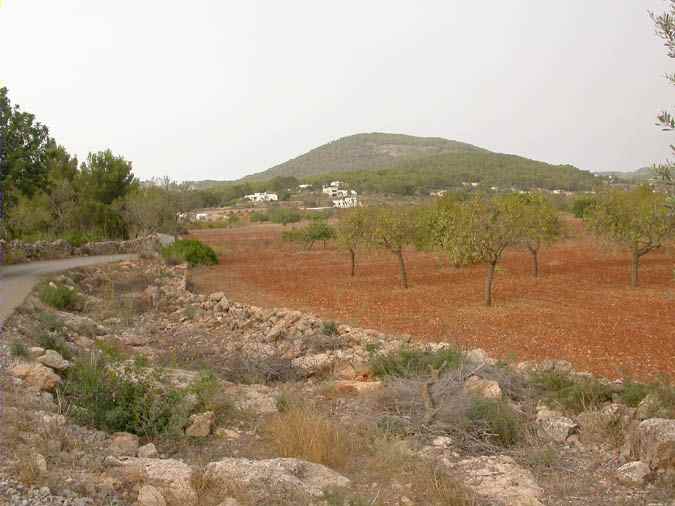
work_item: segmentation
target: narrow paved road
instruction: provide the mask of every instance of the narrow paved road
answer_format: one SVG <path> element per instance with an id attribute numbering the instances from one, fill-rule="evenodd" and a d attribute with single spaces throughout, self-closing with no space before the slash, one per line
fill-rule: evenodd
<path id="1" fill-rule="evenodd" d="M 22 302 L 42 276 L 60 272 L 74 268 L 136 258 L 136 255 L 110 255 L 70 258 L 59 260 L 43 261 L 0 267 L 0 331 L 2 328 L 5 320 Z"/>

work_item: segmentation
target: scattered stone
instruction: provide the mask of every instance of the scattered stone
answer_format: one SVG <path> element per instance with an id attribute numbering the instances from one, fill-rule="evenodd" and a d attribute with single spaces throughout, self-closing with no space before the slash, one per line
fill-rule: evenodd
<path id="1" fill-rule="evenodd" d="M 579 425 L 571 419 L 562 415 L 562 413 L 556 410 L 552 410 L 545 406 L 539 406 L 537 409 L 537 415 L 536 420 L 539 434 L 554 441 L 563 443 L 571 436 L 579 431 Z"/>
<path id="2" fill-rule="evenodd" d="M 153 458 L 158 456 L 158 451 L 153 443 L 149 443 L 139 447 L 137 453 L 138 457 L 143 458 Z"/>
<path id="3" fill-rule="evenodd" d="M 354 393 L 358 394 L 371 392 L 382 389 L 383 385 L 381 381 L 363 381 L 343 380 L 335 382 L 335 391 L 338 393 Z"/>
<path id="4" fill-rule="evenodd" d="M 152 337 L 148 335 L 139 335 L 135 334 L 133 335 L 125 335 L 119 336 L 120 341 L 129 346 L 136 347 L 146 346 L 152 342 Z"/>
<path id="5" fill-rule="evenodd" d="M 44 456 L 38 453 L 32 453 L 31 457 L 33 464 L 40 474 L 45 474 L 48 469 L 46 460 Z"/>
<path id="6" fill-rule="evenodd" d="M 240 432 L 230 429 L 221 427 L 215 431 L 215 435 L 220 438 L 226 439 L 230 439 L 235 440 L 240 438 L 241 436 Z"/>
<path id="7" fill-rule="evenodd" d="M 38 362 L 39 362 L 46 366 L 59 371 L 67 369 L 70 365 L 70 362 L 64 359 L 61 354 L 54 350 L 47 350 L 43 355 L 37 358 Z"/>
<path id="8" fill-rule="evenodd" d="M 28 385 L 41 391 L 53 391 L 57 385 L 61 383 L 61 378 L 49 368 L 39 363 L 29 363 L 23 362 L 16 365 L 9 370 L 11 374 L 24 380 Z"/>
<path id="9" fill-rule="evenodd" d="M 615 475 L 618 481 L 626 485 L 635 486 L 640 486 L 644 485 L 650 473 L 650 469 L 648 465 L 640 461 L 636 461 L 625 464 L 617 469 Z"/>
<path id="10" fill-rule="evenodd" d="M 653 418 L 641 422 L 638 427 L 637 432 L 637 452 L 641 461 L 649 465 L 652 470 L 675 470 L 675 419 L 669 419 Z"/>
<path id="11" fill-rule="evenodd" d="M 236 486 L 245 487 L 247 491 L 261 501 L 276 495 L 308 498 L 321 497 L 326 489 L 346 487 L 351 483 L 349 479 L 322 465 L 292 458 L 281 458 L 265 460 L 253 460 L 242 458 L 226 458 L 220 461 L 211 463 L 206 466 L 203 478 L 205 486 L 213 490 L 227 491 L 229 487 Z"/>
<path id="12" fill-rule="evenodd" d="M 502 399 L 503 394 L 498 382 L 496 381 L 484 379 L 477 376 L 470 376 L 464 383 L 464 391 L 468 394 L 474 396 L 492 400 L 498 400 Z"/>
<path id="13" fill-rule="evenodd" d="M 451 447 L 453 443 L 453 439 L 447 436 L 439 436 L 435 438 L 434 438 L 432 442 L 432 446 L 439 448 L 442 448 L 446 449 Z"/>
<path id="14" fill-rule="evenodd" d="M 44 354 L 45 352 L 44 348 L 40 347 L 30 347 L 29 349 L 30 355 L 34 358 L 36 358 Z"/>
<path id="15" fill-rule="evenodd" d="M 145 485 L 141 487 L 139 492 L 137 501 L 139 506 L 166 506 L 166 502 L 163 496 L 158 489 L 153 486 L 149 485 Z"/>
<path id="16" fill-rule="evenodd" d="M 207 437 L 210 433 L 215 420 L 214 412 L 210 411 L 192 415 L 190 418 L 191 425 L 185 430 L 186 435 L 192 437 Z"/>
<path id="17" fill-rule="evenodd" d="M 531 472 L 517 465 L 511 457 L 505 456 L 482 456 L 461 461 L 451 466 L 453 470 L 459 471 L 464 477 L 464 484 L 477 494 L 501 506 L 543 506 L 539 499 L 543 493 L 542 489 L 538 486 Z"/>
<path id="18" fill-rule="evenodd" d="M 466 360 L 475 364 L 483 364 L 494 365 L 497 361 L 489 356 L 484 350 L 480 348 L 476 348 L 469 351 L 465 353 Z"/>
<path id="19" fill-rule="evenodd" d="M 124 432 L 113 433 L 110 447 L 110 451 L 113 456 L 129 456 L 133 457 L 136 456 L 139 448 L 139 439 L 136 435 Z"/>

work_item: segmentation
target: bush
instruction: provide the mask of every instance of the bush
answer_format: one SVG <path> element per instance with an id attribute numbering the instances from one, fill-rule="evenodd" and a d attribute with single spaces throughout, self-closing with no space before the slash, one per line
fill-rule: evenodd
<path id="1" fill-rule="evenodd" d="M 523 432 L 521 420 L 507 402 L 476 398 L 472 400 L 468 413 L 468 417 L 471 422 L 472 430 L 478 437 L 489 442 L 505 447 L 513 446 L 519 442 L 522 437 Z"/>
<path id="2" fill-rule="evenodd" d="M 266 222 L 270 219 L 267 213 L 256 211 L 250 214 L 250 221 L 253 222 Z"/>
<path id="3" fill-rule="evenodd" d="M 138 367 L 115 364 L 109 364 L 99 353 L 85 357 L 81 357 L 66 371 L 66 380 L 60 390 L 60 395 L 72 404 L 72 414 L 80 423 L 111 432 L 129 432 L 144 437 L 154 437 L 168 432 L 178 433 L 186 423 L 188 415 L 182 401 L 185 395 L 180 391 L 162 386 L 158 374 L 147 375 Z"/>
<path id="4" fill-rule="evenodd" d="M 574 215 L 578 218 L 585 218 L 596 202 L 596 198 L 586 196 L 583 196 L 576 198 L 572 205 L 572 211 Z"/>
<path id="5" fill-rule="evenodd" d="M 161 253 L 163 258 L 169 263 L 184 263 L 186 262 L 192 266 L 201 265 L 213 265 L 218 263 L 218 259 L 216 254 L 213 249 L 199 241 L 195 240 L 179 240 L 168 246 L 163 247 Z"/>
<path id="6" fill-rule="evenodd" d="M 20 341 L 16 340 L 10 344 L 10 354 L 15 357 L 22 358 L 26 359 L 30 357 L 30 353 L 26 344 Z"/>
<path id="7" fill-rule="evenodd" d="M 576 413 L 592 408 L 598 407 L 603 403 L 612 400 L 612 393 L 610 388 L 606 385 L 593 378 L 583 379 L 574 379 L 569 374 L 553 371 L 535 373 L 532 378 L 532 383 L 541 390 L 548 401 L 556 404 L 566 410 Z"/>
<path id="8" fill-rule="evenodd" d="M 37 339 L 39 346 L 45 349 L 45 350 L 49 349 L 54 350 L 61 354 L 64 359 L 69 360 L 73 357 L 73 353 L 71 349 L 63 337 L 49 334 L 41 334 Z"/>
<path id="9" fill-rule="evenodd" d="M 52 282 L 42 284 L 38 291 L 39 298 L 44 303 L 60 310 L 75 310 L 81 308 L 81 296 L 77 290 L 63 285 L 58 285 Z"/>
<path id="10" fill-rule="evenodd" d="M 63 234 L 63 239 L 69 243 L 72 247 L 78 248 L 85 244 L 90 242 L 94 242 L 101 239 L 101 237 L 95 234 L 88 233 L 77 231 L 71 231 Z"/>
<path id="11" fill-rule="evenodd" d="M 322 323 L 321 329 L 322 333 L 326 335 L 327 336 L 335 336 L 338 334 L 338 330 L 336 322 L 332 321 L 327 321 Z"/>
<path id="12" fill-rule="evenodd" d="M 425 350 L 414 350 L 406 348 L 401 348 L 400 350 L 387 354 L 375 353 L 371 354 L 369 365 L 374 374 L 382 377 L 387 376 L 410 377 L 424 375 L 429 373 L 429 367 L 438 369 L 445 364 L 449 368 L 456 368 L 461 362 L 462 358 L 462 354 L 455 349 L 447 348 L 435 351 Z"/>
<path id="13" fill-rule="evenodd" d="M 272 208 L 268 213 L 269 220 L 273 223 L 281 224 L 285 225 L 291 223 L 296 223 L 302 220 L 302 214 L 298 211 L 294 209 L 284 208 Z"/>

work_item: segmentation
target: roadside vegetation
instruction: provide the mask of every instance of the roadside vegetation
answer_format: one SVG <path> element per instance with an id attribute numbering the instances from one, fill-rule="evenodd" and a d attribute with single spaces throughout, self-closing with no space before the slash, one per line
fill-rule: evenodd
<path id="1" fill-rule="evenodd" d="M 213 265 L 218 263 L 218 258 L 215 252 L 212 248 L 197 240 L 191 239 L 177 240 L 170 245 L 162 248 L 161 253 L 166 262 L 173 265 L 183 263 L 187 263 L 191 266 L 204 265 Z"/>

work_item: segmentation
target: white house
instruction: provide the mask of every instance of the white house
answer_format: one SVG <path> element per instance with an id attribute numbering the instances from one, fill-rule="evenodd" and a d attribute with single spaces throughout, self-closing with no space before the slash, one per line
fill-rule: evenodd
<path id="1" fill-rule="evenodd" d="M 195 216 L 196 221 L 206 221 L 208 218 L 208 214 L 206 213 L 197 213 Z"/>
<path id="2" fill-rule="evenodd" d="M 312 187 L 312 185 L 310 184 L 302 184 L 298 185 L 298 187 L 299 189 L 304 190 Z"/>
<path id="3" fill-rule="evenodd" d="M 243 196 L 247 199 L 253 202 L 261 202 L 278 201 L 278 195 L 274 193 L 262 192 L 264 193 L 256 193 Z"/>
<path id="4" fill-rule="evenodd" d="M 336 200 L 333 200 L 333 206 L 337 208 L 355 208 L 359 206 L 358 198 L 356 195 L 351 197 L 347 197 Z"/>

